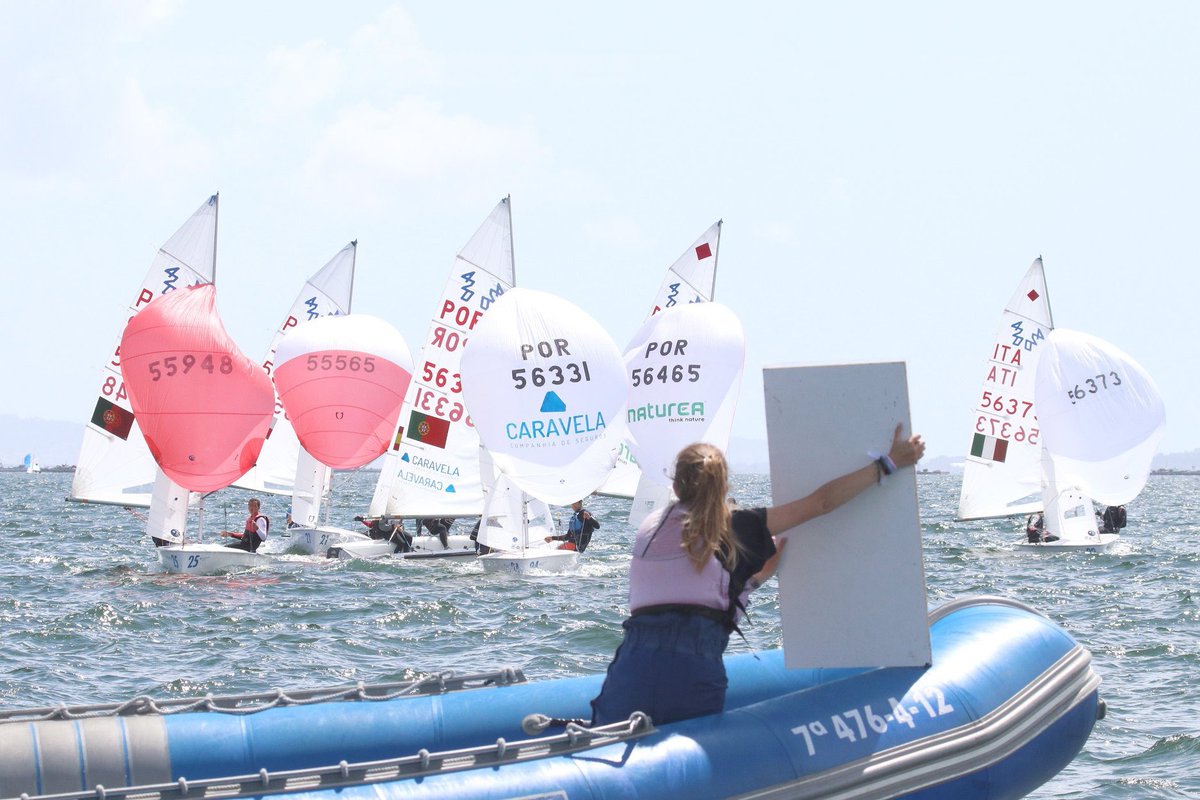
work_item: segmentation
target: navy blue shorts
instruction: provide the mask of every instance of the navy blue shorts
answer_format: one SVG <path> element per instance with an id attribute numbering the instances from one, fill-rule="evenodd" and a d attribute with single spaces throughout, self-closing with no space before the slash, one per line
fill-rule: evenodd
<path id="1" fill-rule="evenodd" d="M 605 724 L 627 719 L 633 711 L 645 711 L 657 725 L 723 711 L 728 682 L 723 659 L 730 633 L 721 622 L 699 615 L 673 611 L 632 616 L 624 622 L 625 635 L 608 670 L 600 695 L 591 701 L 593 712 L 592 724 Z"/>

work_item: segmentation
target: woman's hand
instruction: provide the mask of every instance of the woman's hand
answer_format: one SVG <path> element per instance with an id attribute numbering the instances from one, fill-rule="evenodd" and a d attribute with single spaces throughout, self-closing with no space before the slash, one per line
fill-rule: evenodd
<path id="1" fill-rule="evenodd" d="M 902 437 L 902 424 L 898 424 L 895 430 L 894 437 L 889 454 L 890 458 L 898 469 L 916 464 L 925 453 L 925 445 L 919 434 L 914 434 L 906 439 Z"/>

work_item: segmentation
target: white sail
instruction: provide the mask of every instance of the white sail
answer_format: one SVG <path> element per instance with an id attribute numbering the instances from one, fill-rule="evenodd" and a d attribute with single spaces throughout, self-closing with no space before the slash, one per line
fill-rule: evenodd
<path id="1" fill-rule="evenodd" d="M 718 220 L 672 264 L 654 299 L 649 316 L 678 305 L 707 302 L 714 299 L 717 261 L 720 235 L 723 222 Z"/>
<path id="2" fill-rule="evenodd" d="M 303 449 L 298 447 L 297 461 L 294 465 L 294 482 L 290 515 L 293 526 L 305 528 L 316 528 L 320 523 L 320 513 L 324 500 L 331 490 L 332 470 Z"/>
<path id="3" fill-rule="evenodd" d="M 155 476 L 147 521 L 147 533 L 152 538 L 177 544 L 183 544 L 185 539 L 189 506 L 189 501 L 192 496 L 188 490 L 173 481 L 160 469 Z"/>
<path id="4" fill-rule="evenodd" d="M 556 533 L 550 510 L 546 503 L 525 494 L 505 475 L 498 475 L 488 489 L 477 539 L 479 543 L 493 550 L 509 552 L 522 552 L 532 548 L 548 548 L 544 539 Z"/>
<path id="5" fill-rule="evenodd" d="M 1134 499 L 1145 485 L 1165 423 L 1165 406 L 1155 382 L 1130 356 L 1101 339 L 1075 331 L 1056 329 L 1048 338 L 1036 372 L 1036 399 L 1045 451 L 1053 467 L 1055 489 L 1073 488 L 1107 505 L 1122 505 Z"/>
<path id="6" fill-rule="evenodd" d="M 548 503 L 566 505 L 590 494 L 611 471 L 614 445 L 602 438 L 611 421 L 622 411 L 627 395 L 623 361 L 614 343 L 601 326 L 578 306 L 548 293 L 514 287 L 503 295 L 477 327 L 460 363 L 463 392 L 481 441 L 490 453 L 498 469 L 525 492 Z"/>
<path id="7" fill-rule="evenodd" d="M 255 466 L 233 485 L 256 492 L 276 494 L 293 494 L 292 520 L 297 521 L 302 517 L 317 516 L 318 510 L 307 507 L 300 508 L 314 493 L 328 490 L 330 480 L 329 469 L 321 465 L 316 475 L 298 460 L 302 458 L 300 443 L 276 393 L 275 413 L 271 431 Z M 275 355 L 281 342 L 297 325 L 327 316 L 349 314 L 351 310 L 357 243 L 353 241 L 344 247 L 324 266 L 305 282 L 272 339 L 262 366 L 270 377 L 276 364 Z M 305 472 L 299 486 L 295 484 L 301 471 Z"/>
<path id="8" fill-rule="evenodd" d="M 86 426 L 68 500 L 134 507 L 149 507 L 158 470 L 135 419 L 120 368 L 120 336 L 118 332 L 117 343 L 103 367 L 92 415 Z M 207 200 L 159 250 L 124 316 L 121 327 L 156 298 L 168 292 L 200 283 L 211 283 L 215 276 L 215 264 L 218 199 L 215 194 Z"/>
<path id="9" fill-rule="evenodd" d="M 455 517 L 480 515 L 484 500 L 479 468 L 479 437 L 463 401 L 459 365 L 467 340 L 498 298 L 515 284 L 510 201 L 505 197 L 457 255 L 415 365 L 413 378 L 408 388 L 391 448 L 387 452 L 367 515 L 371 516 L 414 517 Z"/>
<path id="10" fill-rule="evenodd" d="M 635 456 L 642 469 L 642 480 L 630 512 L 630 523 L 639 524 L 645 515 L 669 501 L 675 458 L 681 449 L 694 442 L 709 442 L 723 451 L 727 449 L 739 392 L 745 357 L 745 335 L 739 319 L 728 307 L 715 303 L 679 306 L 659 313 L 646 322 L 633 339 L 624 357 L 630 388 L 626 422 L 630 431 Z"/>
<path id="11" fill-rule="evenodd" d="M 1035 260 L 1005 307 L 997 334 L 990 346 L 981 389 L 974 399 L 971 418 L 972 438 L 964 470 L 958 514 L 959 519 L 972 519 L 1028 513 L 1042 508 L 1041 432 L 1034 397 L 1034 377 L 1043 344 L 1053 325 L 1041 258 Z"/>
<path id="12" fill-rule="evenodd" d="M 650 310 L 650 317 L 663 310 L 683 304 L 707 302 L 714 299 L 720 235 L 723 222 L 718 220 L 672 264 L 656 294 Z M 658 497 L 661 493 L 651 486 L 641 484 L 641 469 L 627 439 L 618 445 L 616 462 L 608 477 L 596 490 L 596 494 L 642 499 L 636 506 L 654 508 L 658 503 L 654 500 L 647 500 L 650 496 Z"/>

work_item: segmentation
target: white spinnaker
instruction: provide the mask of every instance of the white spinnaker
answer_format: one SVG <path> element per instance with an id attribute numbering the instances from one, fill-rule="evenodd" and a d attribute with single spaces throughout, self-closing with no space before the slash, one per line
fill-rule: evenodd
<path id="1" fill-rule="evenodd" d="M 650 317 L 664 310 L 682 305 L 707 302 L 714 299 L 717 261 L 722 221 L 718 220 L 681 255 L 669 268 L 651 306 Z M 647 486 L 640 486 L 641 470 L 628 440 L 623 440 L 617 447 L 616 463 L 611 473 L 596 491 L 598 494 L 634 498 L 639 495 L 659 494 Z M 659 503 L 649 501 L 651 509 Z"/>
<path id="2" fill-rule="evenodd" d="M 1043 343 L 1053 327 L 1042 262 L 1039 257 L 1032 264 L 1004 309 L 997 334 L 990 346 L 981 388 L 973 402 L 971 440 L 965 464 L 958 513 L 959 519 L 974 519 L 1027 513 L 1042 509 L 1041 433 L 1034 398 L 1034 378 Z"/>
<path id="3" fill-rule="evenodd" d="M 329 488 L 330 478 L 328 467 L 314 470 L 312 463 L 301 463 L 301 447 L 276 391 L 275 414 L 271 431 L 255 466 L 232 485 L 257 492 L 293 495 L 292 521 L 316 516 L 319 509 L 307 507 L 308 498 L 316 497 L 318 501 Z M 304 283 L 271 341 L 262 366 L 270 377 L 276 364 L 275 356 L 280 344 L 291 330 L 300 324 L 327 316 L 350 314 L 351 309 L 357 242 L 353 241 L 344 247 L 324 266 Z"/>
<path id="4" fill-rule="evenodd" d="M 457 256 L 418 356 L 391 449 L 387 452 L 367 515 L 371 516 L 422 517 L 455 517 L 480 515 L 484 500 L 478 457 L 480 441 L 461 395 L 460 360 L 468 338 L 498 298 L 515 284 L 510 201 L 503 198 Z"/>
<path id="5" fill-rule="evenodd" d="M 86 426 L 68 500 L 133 507 L 150 507 L 158 469 L 135 420 L 120 371 L 119 333 L 112 354 L 104 365 L 92 417 Z M 154 299 L 170 291 L 201 283 L 212 283 L 215 277 L 215 265 L 218 198 L 214 194 L 161 246 L 125 315 L 120 328 Z M 121 425 L 121 420 L 132 421 L 127 427 Z M 186 497 L 186 490 L 176 487 Z"/>
<path id="6" fill-rule="evenodd" d="M 708 442 L 723 450 L 727 448 L 738 396 L 745 358 L 745 334 L 739 319 L 730 308 L 715 302 L 674 308 L 655 315 L 641 327 L 623 356 L 630 385 L 626 420 L 633 442 L 634 455 L 641 466 L 645 477 L 661 485 L 670 485 L 675 456 L 689 443 Z"/>
<path id="7" fill-rule="evenodd" d="M 670 501 L 675 458 L 681 449 L 694 442 L 707 442 L 726 452 L 739 394 L 745 358 L 745 334 L 739 319 L 729 308 L 716 302 L 681 306 L 661 312 L 647 321 L 633 338 L 623 358 L 630 387 L 626 420 L 635 457 L 643 472 L 630 512 L 630 523 L 639 524 L 646 515 Z"/>
<path id="8" fill-rule="evenodd" d="M 1052 461 L 1058 489 L 1071 486 L 1109 506 L 1131 502 L 1146 484 L 1151 468 L 1151 463 L 1165 427 L 1165 406 L 1155 382 L 1137 362 L 1115 346 L 1092 335 L 1058 328 L 1048 338 L 1037 369 L 1036 398 L 1044 448 Z"/>
<path id="9" fill-rule="evenodd" d="M 478 325 L 460 363 L 464 394 L 481 441 L 490 453 L 498 471 L 509 478 L 526 493 L 552 504 L 566 505 L 588 495 L 603 481 L 612 467 L 612 443 L 602 437 L 612 421 L 623 409 L 627 395 L 623 362 L 615 344 L 601 326 L 577 305 L 545 292 L 514 288 L 505 293 Z"/>

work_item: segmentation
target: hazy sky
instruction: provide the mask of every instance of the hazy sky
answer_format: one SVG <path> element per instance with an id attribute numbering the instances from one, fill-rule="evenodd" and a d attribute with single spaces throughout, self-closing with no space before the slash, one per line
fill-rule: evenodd
<path id="1" fill-rule="evenodd" d="M 354 310 L 388 317 L 417 349 L 456 253 L 503 195 L 512 195 L 518 283 L 564 295 L 596 316 L 623 348 L 643 318 L 667 267 L 716 219 L 724 218 L 716 297 L 740 314 L 748 336 L 748 363 L 734 436 L 765 436 L 761 368 L 773 364 L 905 360 L 914 421 L 935 456 L 964 453 L 986 356 L 1005 303 L 1035 256 L 1043 255 L 1056 325 L 1097 334 L 1131 353 L 1157 379 L 1168 407 L 1163 453 L 1200 448 L 1200 374 L 1194 353 L 1200 297 L 1196 235 L 1200 196 L 1200 6 L 1192 2 L 869 3 L 563 2 L 0 2 L 0 267 L 7 307 L 1 325 L 8 372 L 0 413 L 83 423 L 91 414 L 102 363 L 116 343 L 128 304 L 157 249 L 211 193 L 221 191 L 217 301 L 226 326 L 248 355 L 259 359 L 302 283 L 350 239 L 360 240 Z"/>

